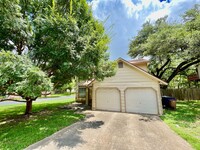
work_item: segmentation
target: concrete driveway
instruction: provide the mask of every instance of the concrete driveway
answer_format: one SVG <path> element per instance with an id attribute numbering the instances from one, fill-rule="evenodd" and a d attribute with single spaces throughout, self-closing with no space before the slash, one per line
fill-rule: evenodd
<path id="1" fill-rule="evenodd" d="M 171 130 L 166 124 L 162 122 L 158 116 L 142 115 L 123 113 L 112 112 L 96 111 L 84 111 L 87 115 L 86 120 L 77 123 L 60 131 L 49 137 L 39 142 L 28 147 L 27 150 L 37 149 L 38 150 L 95 150 L 188 150 L 192 149 L 190 145 Z"/>

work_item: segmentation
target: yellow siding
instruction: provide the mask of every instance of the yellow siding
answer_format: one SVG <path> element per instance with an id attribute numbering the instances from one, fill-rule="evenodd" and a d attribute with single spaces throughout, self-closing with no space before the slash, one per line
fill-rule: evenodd
<path id="1" fill-rule="evenodd" d="M 129 66 L 124 63 L 124 67 L 122 68 L 116 68 L 118 69 L 116 75 L 112 77 L 108 78 L 106 78 L 100 83 L 104 83 L 119 82 L 117 83 L 121 82 L 125 83 L 128 82 L 126 83 L 135 82 L 155 82 L 146 75 L 144 73 L 140 72 L 137 70 Z"/>
<path id="2" fill-rule="evenodd" d="M 126 110 L 124 93 L 127 88 L 131 87 L 135 88 L 133 87 L 146 87 L 153 88 L 156 92 L 157 93 L 158 107 L 159 114 L 162 114 L 162 108 L 160 92 L 160 87 L 158 81 L 156 81 L 152 79 L 147 75 L 140 71 L 123 63 L 123 68 L 116 68 L 118 69 L 115 75 L 115 76 L 107 78 L 100 82 L 95 81 L 93 84 L 93 90 L 92 109 L 95 110 L 96 108 L 96 103 L 95 98 L 96 98 L 95 94 L 96 94 L 95 92 L 97 88 L 103 87 L 107 88 L 116 87 L 119 89 L 121 97 L 121 111 L 124 112 Z"/>

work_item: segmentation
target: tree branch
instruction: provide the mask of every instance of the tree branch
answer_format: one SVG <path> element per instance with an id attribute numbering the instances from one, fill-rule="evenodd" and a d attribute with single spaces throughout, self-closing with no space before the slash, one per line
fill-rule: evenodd
<path id="1" fill-rule="evenodd" d="M 193 62 L 189 63 L 180 69 L 180 71 L 183 71 L 189 67 L 200 62 L 200 58 L 199 60 L 197 60 Z"/>
<path id="2" fill-rule="evenodd" d="M 164 64 L 160 69 L 157 70 L 160 71 L 166 67 L 164 66 L 166 66 L 170 63 L 171 59 L 168 58 L 166 62 Z"/>
<path id="3" fill-rule="evenodd" d="M 161 78 L 164 73 L 168 68 L 164 69 L 171 61 L 172 60 L 168 58 L 167 60 L 162 67 L 158 69 L 159 68 L 156 69 L 157 73 L 157 77 Z M 164 71 L 161 70 L 165 69 L 164 70 Z"/>
<path id="4" fill-rule="evenodd" d="M 155 73 L 152 71 L 149 72 L 152 74 L 152 75 L 157 77 Z"/>
<path id="5" fill-rule="evenodd" d="M 159 75 L 160 80 L 161 79 L 163 75 L 166 71 L 167 70 L 171 68 L 165 68 Z"/>
<path id="6" fill-rule="evenodd" d="M 184 61 L 178 65 L 176 69 L 174 70 L 170 76 L 167 81 L 168 83 L 180 72 L 185 70 L 189 67 L 200 62 L 200 60 L 199 59 L 195 61 L 192 61 L 192 60 L 196 59 L 194 58 L 191 59 L 187 61 Z M 190 62 L 191 60 L 192 62 Z"/>

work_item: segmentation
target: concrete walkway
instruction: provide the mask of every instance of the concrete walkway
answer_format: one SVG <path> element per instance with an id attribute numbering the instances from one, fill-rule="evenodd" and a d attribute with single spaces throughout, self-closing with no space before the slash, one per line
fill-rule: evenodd
<path id="1" fill-rule="evenodd" d="M 162 122 L 158 116 L 153 116 L 132 114 L 112 112 L 94 111 L 84 111 L 87 115 L 86 120 L 77 123 L 60 131 L 49 137 L 39 142 L 28 147 L 27 150 L 84 150 L 190 150 L 192 149 L 190 145 L 171 130 L 166 124 Z"/>

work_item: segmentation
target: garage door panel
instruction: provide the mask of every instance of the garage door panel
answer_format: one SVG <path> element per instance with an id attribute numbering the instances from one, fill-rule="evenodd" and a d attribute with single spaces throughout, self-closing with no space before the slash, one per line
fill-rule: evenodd
<path id="1" fill-rule="evenodd" d="M 120 111 L 120 94 L 118 90 L 114 88 L 99 88 L 98 90 L 97 88 L 96 95 L 96 109 L 103 110 Z"/>
<path id="2" fill-rule="evenodd" d="M 126 111 L 128 112 L 141 113 L 154 114 L 158 114 L 157 104 L 156 93 L 153 89 L 149 88 L 131 88 L 126 90 L 125 94 L 126 100 L 125 98 L 126 104 Z"/>

